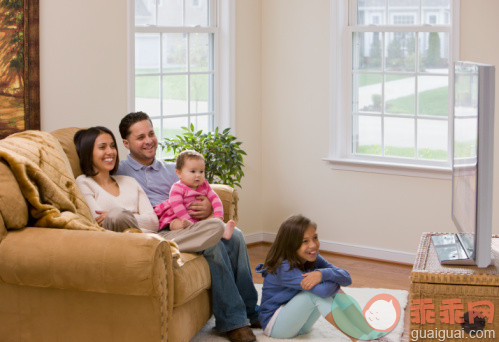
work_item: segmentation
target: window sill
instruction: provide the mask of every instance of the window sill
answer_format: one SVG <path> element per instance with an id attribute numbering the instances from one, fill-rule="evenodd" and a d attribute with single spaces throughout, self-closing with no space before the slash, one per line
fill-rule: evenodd
<path id="1" fill-rule="evenodd" d="M 340 170 L 375 173 L 396 175 L 416 177 L 440 179 L 446 179 L 450 180 L 452 177 L 452 170 L 447 167 L 438 167 L 415 165 L 411 165 L 396 163 L 391 163 L 351 159 L 329 158 L 323 158 L 323 160 L 328 162 L 333 170 Z"/>

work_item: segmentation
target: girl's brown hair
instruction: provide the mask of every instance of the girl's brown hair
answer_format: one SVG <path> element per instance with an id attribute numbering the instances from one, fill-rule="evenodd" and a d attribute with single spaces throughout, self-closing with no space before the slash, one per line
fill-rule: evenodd
<path id="1" fill-rule="evenodd" d="M 317 225 L 309 219 L 301 215 L 293 215 L 283 222 L 280 227 L 274 242 L 271 247 L 264 263 L 264 269 L 269 273 L 274 273 L 284 260 L 287 260 L 290 266 L 290 269 L 297 268 L 303 271 L 312 268 L 315 262 L 303 262 L 296 253 L 302 244 L 305 231 L 306 231 L 310 225 L 316 229 Z"/>
<path id="2" fill-rule="evenodd" d="M 196 159 L 204 161 L 204 158 L 202 154 L 196 151 L 192 150 L 184 150 L 177 156 L 176 161 L 176 170 L 181 171 L 187 159 Z"/>

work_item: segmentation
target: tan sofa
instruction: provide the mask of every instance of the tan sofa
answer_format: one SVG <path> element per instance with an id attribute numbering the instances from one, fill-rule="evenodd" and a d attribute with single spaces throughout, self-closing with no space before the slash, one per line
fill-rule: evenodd
<path id="1" fill-rule="evenodd" d="M 4 161 L 0 161 L 0 341 L 86 341 L 117 341 L 121 342 L 170 341 L 189 341 L 205 324 L 211 315 L 209 268 L 204 257 L 196 254 L 181 253 L 181 263 L 173 258 L 175 250 L 168 242 L 154 234 L 137 234 L 33 227 L 32 209 L 11 170 L 11 166 Z M 58 139 L 66 154 L 75 177 L 81 174 L 72 138 L 77 128 L 66 128 L 51 133 Z M 232 188 L 221 185 L 214 188 L 223 200 L 226 218 L 237 219 L 237 194 Z"/>

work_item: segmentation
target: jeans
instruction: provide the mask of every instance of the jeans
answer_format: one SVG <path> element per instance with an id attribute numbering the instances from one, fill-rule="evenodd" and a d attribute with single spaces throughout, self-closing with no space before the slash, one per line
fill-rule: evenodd
<path id="1" fill-rule="evenodd" d="M 213 310 L 216 322 L 216 329 L 220 332 L 225 332 L 242 327 L 247 326 L 249 320 L 254 323 L 258 319 L 257 292 L 254 286 L 251 271 L 247 250 L 243 234 L 237 227 L 230 240 L 222 239 L 215 245 L 207 249 L 202 252 L 206 259 L 209 265 L 212 281 L 212 296 Z"/>

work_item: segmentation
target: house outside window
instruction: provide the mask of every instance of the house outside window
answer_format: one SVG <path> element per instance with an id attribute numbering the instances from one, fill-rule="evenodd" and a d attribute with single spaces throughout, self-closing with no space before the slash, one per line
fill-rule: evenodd
<path id="1" fill-rule="evenodd" d="M 133 111 L 144 111 L 150 115 L 158 138 L 172 137 L 182 132 L 181 127 L 193 124 L 197 130 L 212 131 L 216 126 L 229 127 L 231 122 L 233 96 L 230 95 L 232 66 L 231 62 L 233 47 L 230 41 L 230 34 L 222 35 L 222 32 L 229 32 L 233 13 L 230 0 L 129 0 L 131 4 L 131 38 L 130 65 L 131 83 L 129 108 Z"/>
<path id="2" fill-rule="evenodd" d="M 355 168 L 363 164 L 393 171 L 398 168 L 446 170 L 450 169 L 450 107 L 451 93 L 449 89 L 452 63 L 457 57 L 455 40 L 457 34 L 451 17 L 457 10 L 457 0 L 341 0 L 331 2 L 332 14 L 332 41 L 340 50 L 333 48 L 332 77 L 333 92 L 332 109 L 332 136 L 329 160 L 337 168 Z M 372 22 L 373 14 L 380 17 L 379 24 Z M 342 74 L 342 78 L 334 77 L 334 73 Z M 339 79 L 342 84 L 335 83 Z"/>

